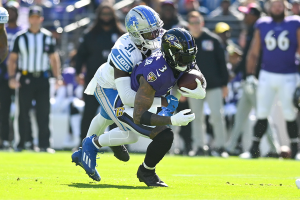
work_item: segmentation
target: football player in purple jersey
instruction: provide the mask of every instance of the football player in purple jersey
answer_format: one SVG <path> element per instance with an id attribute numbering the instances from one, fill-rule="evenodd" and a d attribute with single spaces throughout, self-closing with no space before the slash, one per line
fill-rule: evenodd
<path id="1" fill-rule="evenodd" d="M 186 72 L 193 68 L 197 68 L 194 62 L 197 51 L 197 47 L 193 38 L 189 32 L 184 29 L 175 28 L 168 31 L 163 35 L 161 51 L 156 52 L 133 69 L 131 76 L 131 88 L 137 92 L 135 97 L 134 108 L 122 104 L 121 98 L 117 96 L 114 105 L 114 109 L 120 123 L 129 130 L 125 132 L 117 128 L 98 136 L 94 135 L 86 138 L 83 143 L 83 148 L 87 149 L 93 147 L 90 151 L 98 151 L 101 147 L 122 145 L 137 142 L 139 136 L 153 139 L 148 147 L 144 161 L 139 167 L 137 174 L 138 179 L 143 182 L 148 186 L 167 187 L 167 185 L 159 178 L 155 172 L 155 167 L 170 149 L 173 142 L 173 130 L 167 125 L 183 126 L 194 120 L 195 114 L 187 114 L 191 111 L 190 109 L 184 110 L 174 115 L 170 113 L 175 111 L 178 104 L 178 100 L 175 96 L 171 95 L 166 96 L 171 89 L 176 85 L 178 79 Z M 180 93 L 185 96 L 190 96 L 193 98 L 205 98 L 205 93 L 206 82 L 203 76 L 204 83 L 202 85 L 199 79 L 195 79 L 198 85 L 196 89 L 192 90 L 180 87 Z M 152 107 L 153 101 L 155 97 L 160 97 L 165 95 L 168 102 L 174 102 L 163 109 L 161 113 L 156 114 L 156 107 Z M 91 155 L 88 151 L 87 155 Z"/>
<path id="2" fill-rule="evenodd" d="M 256 28 L 251 48 L 250 48 L 247 59 L 247 83 L 250 83 L 252 79 L 255 83 L 255 73 L 260 51 L 262 51 L 261 69 L 258 82 L 257 91 L 257 108 L 256 113 L 257 117 L 257 121 L 254 127 L 254 134 L 252 146 L 249 152 L 246 152 L 240 155 L 241 158 L 258 158 L 260 155 L 259 147 L 260 141 L 268 126 L 268 119 L 275 96 L 277 96 L 281 104 L 284 119 L 286 120 L 287 131 L 290 138 L 292 155 L 291 155 L 293 159 L 300 160 L 300 155 L 298 152 L 299 137 L 298 139 L 298 127 L 296 121 L 297 111 L 292 102 L 293 94 L 298 83 L 298 76 L 297 57 L 300 57 L 300 16 L 285 16 L 285 6 L 287 2 L 284 0 L 270 0 L 270 16 L 260 18 L 256 23 Z"/>

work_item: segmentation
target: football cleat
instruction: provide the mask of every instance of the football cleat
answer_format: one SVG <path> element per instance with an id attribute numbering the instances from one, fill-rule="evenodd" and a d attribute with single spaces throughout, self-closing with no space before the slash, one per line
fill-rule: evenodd
<path id="1" fill-rule="evenodd" d="M 88 137 L 83 141 L 82 148 L 82 152 L 81 163 L 84 169 L 90 178 L 91 178 L 96 181 L 100 181 L 101 179 L 101 178 L 95 167 L 96 167 L 96 158 L 97 154 L 99 151 L 100 150 L 96 148 L 92 141 L 95 136 L 96 138 L 96 135 L 93 135 Z"/>
<path id="2" fill-rule="evenodd" d="M 84 169 L 82 163 L 81 164 L 82 153 L 82 149 L 80 146 L 79 150 L 75 151 L 72 155 L 71 157 L 72 159 L 72 163 L 73 161 L 76 165 L 76 166 L 78 165 Z"/>
<path id="3" fill-rule="evenodd" d="M 148 187 L 152 186 L 153 187 L 168 187 L 168 185 L 161 180 L 155 172 L 155 170 L 152 171 L 154 172 L 144 172 L 141 170 L 141 166 L 140 166 L 137 172 L 137 178 L 138 178 L 140 182 L 144 182 Z"/>
<path id="4" fill-rule="evenodd" d="M 114 156 L 118 159 L 125 162 L 129 161 L 130 157 L 128 152 L 125 146 L 123 145 L 119 145 L 121 146 L 110 146 L 111 150 L 114 152 Z"/>

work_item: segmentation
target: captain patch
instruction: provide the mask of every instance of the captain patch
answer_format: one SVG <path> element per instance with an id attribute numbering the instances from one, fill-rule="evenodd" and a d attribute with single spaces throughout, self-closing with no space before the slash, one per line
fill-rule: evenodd
<path id="1" fill-rule="evenodd" d="M 203 40 L 202 43 L 202 49 L 205 51 L 213 51 L 214 49 L 214 45 L 212 40 Z"/>
<path id="2" fill-rule="evenodd" d="M 154 82 L 157 78 L 157 76 L 152 72 L 150 72 L 147 76 L 147 81 L 150 82 Z"/>

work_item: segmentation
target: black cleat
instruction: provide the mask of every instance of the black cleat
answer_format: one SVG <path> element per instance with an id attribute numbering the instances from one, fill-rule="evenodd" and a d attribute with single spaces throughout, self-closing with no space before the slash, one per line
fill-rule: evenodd
<path id="1" fill-rule="evenodd" d="M 114 152 L 114 156 L 118 159 L 125 162 L 129 161 L 130 157 L 128 152 L 125 146 L 123 145 L 119 145 L 121 146 L 110 146 L 111 150 Z"/>
<path id="2" fill-rule="evenodd" d="M 168 185 L 161 180 L 155 172 L 155 170 L 152 171 L 154 172 L 144 172 L 141 170 L 141 166 L 140 166 L 137 173 L 137 178 L 138 178 L 140 182 L 144 182 L 148 187 L 152 186 L 153 187 L 168 187 Z"/>

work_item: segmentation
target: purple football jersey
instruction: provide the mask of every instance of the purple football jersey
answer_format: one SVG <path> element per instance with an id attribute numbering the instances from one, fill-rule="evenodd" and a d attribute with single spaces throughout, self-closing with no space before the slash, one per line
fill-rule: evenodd
<path id="1" fill-rule="evenodd" d="M 177 80 L 181 77 L 183 73 L 180 73 L 176 79 L 174 75 L 173 71 L 169 65 L 167 63 L 163 57 L 161 52 L 159 51 L 158 51 L 154 53 L 133 69 L 131 76 L 131 86 L 134 91 L 137 91 L 139 87 L 139 80 L 140 76 L 143 76 L 147 82 L 151 85 L 156 92 L 154 97 L 159 97 L 167 94 L 177 82 Z"/>
<path id="2" fill-rule="evenodd" d="M 256 24 L 256 28 L 260 31 L 260 36 L 261 40 L 263 57 L 262 58 L 262 69 L 270 72 L 277 73 L 293 73 L 297 72 L 297 68 L 295 56 L 298 47 L 297 40 L 297 29 L 300 28 L 300 16 L 287 16 L 282 22 L 278 23 L 274 21 L 271 17 L 263 17 L 258 20 Z"/>

